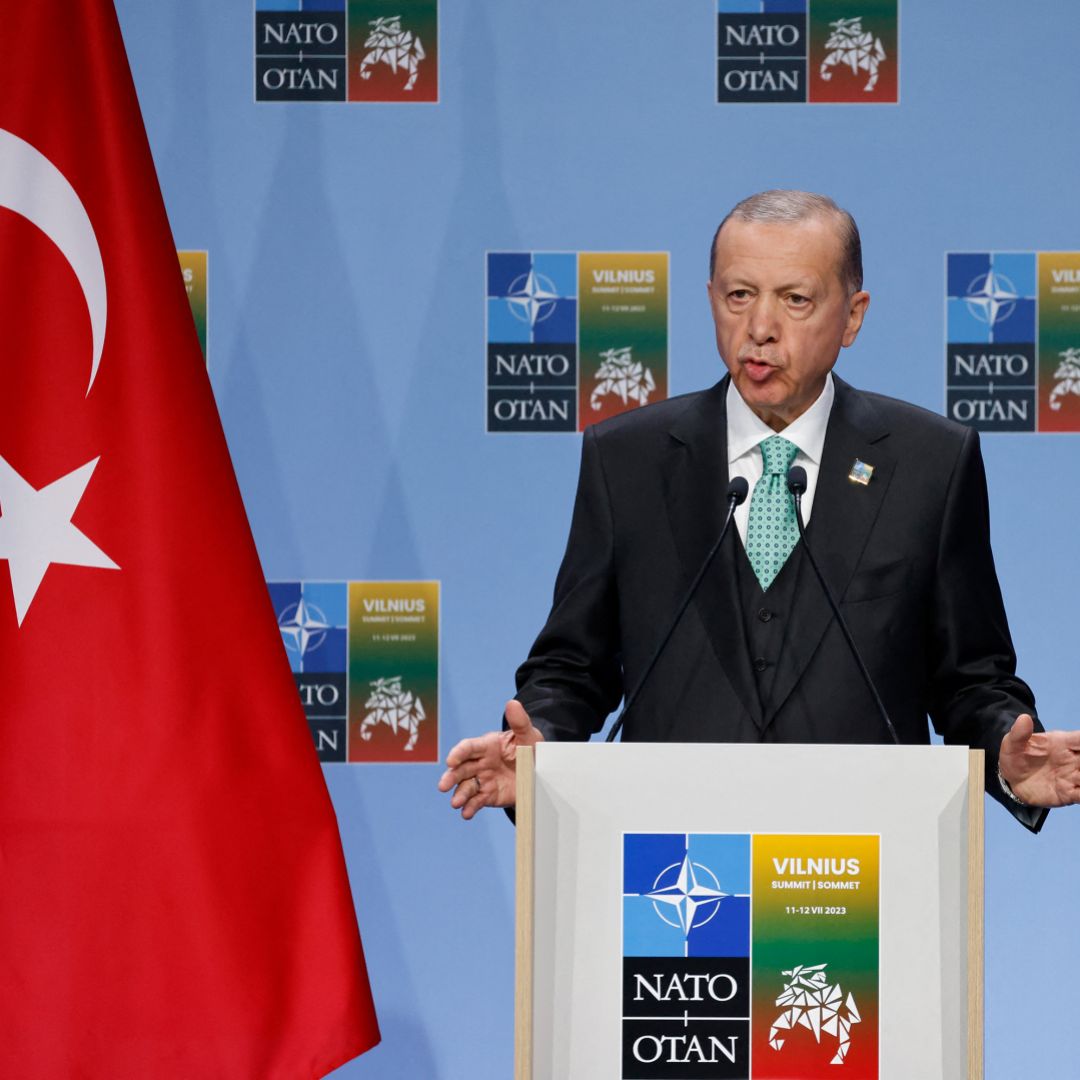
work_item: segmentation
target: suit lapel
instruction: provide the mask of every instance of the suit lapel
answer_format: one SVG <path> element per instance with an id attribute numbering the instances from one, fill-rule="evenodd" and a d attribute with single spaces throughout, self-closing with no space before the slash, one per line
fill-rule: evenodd
<path id="1" fill-rule="evenodd" d="M 681 563 L 684 588 L 688 588 L 720 532 L 726 510 L 724 495 L 728 482 L 726 396 L 728 381 L 727 377 L 704 394 L 692 409 L 683 414 L 669 432 L 671 441 L 662 469 L 669 522 Z M 742 619 L 735 564 L 737 535 L 729 535 L 700 585 L 694 603 L 710 637 L 714 651 L 734 691 L 759 729 L 762 725 L 761 709 L 753 677 Z"/>
<path id="2" fill-rule="evenodd" d="M 834 375 L 836 396 L 829 421 L 808 532 L 808 541 L 835 598 L 839 603 L 858 564 L 889 485 L 896 462 L 887 451 L 887 433 L 870 401 Z M 780 655 L 765 724 L 771 723 L 812 659 L 833 616 L 816 576 L 806 560 L 792 605 L 787 635 Z M 856 458 L 874 466 L 872 478 L 866 486 L 847 479 Z"/>

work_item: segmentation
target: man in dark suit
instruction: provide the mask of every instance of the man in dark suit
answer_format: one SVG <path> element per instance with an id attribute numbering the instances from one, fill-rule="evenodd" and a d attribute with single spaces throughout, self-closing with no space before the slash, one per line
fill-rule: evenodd
<path id="1" fill-rule="evenodd" d="M 986 750 L 987 790 L 1029 828 L 1039 829 L 1048 807 L 1080 800 L 1080 733 L 1042 731 L 1030 689 L 1015 674 L 1015 659 L 990 548 L 986 487 L 977 433 L 913 406 L 852 388 L 831 374 L 837 355 L 858 336 L 870 297 L 863 289 L 859 235 L 853 219 L 827 198 L 802 192 L 765 192 L 737 205 L 714 236 L 708 289 L 719 351 L 729 375 L 716 386 L 619 416 L 587 430 L 572 525 L 549 619 L 517 676 L 518 694 L 507 706 L 504 731 L 464 740 L 450 752 L 440 786 L 468 819 L 482 807 L 513 805 L 515 746 L 547 739 L 588 739 L 641 679 L 663 633 L 722 526 L 729 477 L 744 475 L 754 494 L 736 513 L 737 535 L 728 538 L 679 623 L 625 723 L 626 740 L 878 743 L 891 738 L 803 552 L 784 478 L 792 463 L 807 469 L 806 532 L 901 741 L 927 743 L 929 718 L 946 741 Z"/>

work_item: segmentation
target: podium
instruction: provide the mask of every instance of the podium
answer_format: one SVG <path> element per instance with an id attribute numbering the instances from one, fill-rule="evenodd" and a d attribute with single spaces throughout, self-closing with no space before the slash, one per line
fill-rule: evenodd
<path id="1" fill-rule="evenodd" d="M 516 1080 L 667 1080 L 673 1078 L 772 1080 L 950 1080 L 983 1078 L 983 752 L 954 747 L 544 743 L 517 751 Z"/>

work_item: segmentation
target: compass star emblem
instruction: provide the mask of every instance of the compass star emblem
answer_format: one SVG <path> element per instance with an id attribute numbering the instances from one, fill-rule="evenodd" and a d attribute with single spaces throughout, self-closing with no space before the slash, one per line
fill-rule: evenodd
<path id="1" fill-rule="evenodd" d="M 531 270 L 526 274 L 520 275 L 510 284 L 506 299 L 511 312 L 519 320 L 527 323 L 532 327 L 548 318 L 553 312 L 559 295 L 553 282 L 545 275 Z"/>
<path id="2" fill-rule="evenodd" d="M 330 627 L 325 615 L 317 606 L 301 598 L 299 602 L 284 609 L 279 616 L 278 622 L 287 650 L 304 656 L 309 649 L 317 648 L 326 637 L 326 632 Z"/>
<path id="3" fill-rule="evenodd" d="M 662 870 L 654 882 L 653 890 L 645 895 L 652 900 L 655 911 L 663 921 L 682 930 L 684 935 L 710 921 L 716 913 L 722 900 L 729 895 L 721 890 L 717 878 L 709 868 L 698 862 L 693 862 L 688 853 L 680 863 L 674 863 Z"/>
<path id="4" fill-rule="evenodd" d="M 977 276 L 970 284 L 965 299 L 968 309 L 976 319 L 993 327 L 997 322 L 1006 318 L 1012 313 L 1019 295 L 1012 281 L 1004 275 L 991 270 L 984 275 Z"/>

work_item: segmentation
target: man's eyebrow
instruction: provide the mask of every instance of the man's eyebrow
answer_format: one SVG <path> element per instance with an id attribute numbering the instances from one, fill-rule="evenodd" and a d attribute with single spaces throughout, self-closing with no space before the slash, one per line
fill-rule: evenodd
<path id="1" fill-rule="evenodd" d="M 814 276 L 809 277 L 794 278 L 775 287 L 770 291 L 785 292 L 811 293 L 819 288 L 820 283 Z M 762 287 L 759 283 L 741 273 L 729 276 L 720 271 L 717 275 L 717 281 L 726 288 L 732 288 L 746 285 L 758 289 Z"/>
<path id="2" fill-rule="evenodd" d="M 820 287 L 821 281 L 817 275 L 811 274 L 803 276 L 798 276 L 791 278 L 777 286 L 776 291 L 787 291 L 808 292 Z"/>

